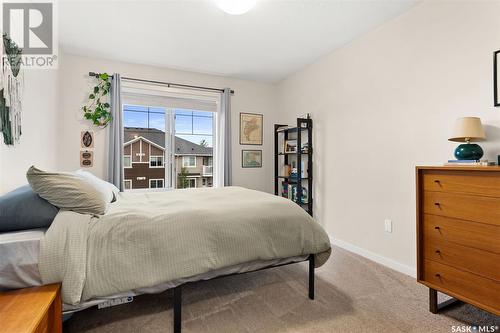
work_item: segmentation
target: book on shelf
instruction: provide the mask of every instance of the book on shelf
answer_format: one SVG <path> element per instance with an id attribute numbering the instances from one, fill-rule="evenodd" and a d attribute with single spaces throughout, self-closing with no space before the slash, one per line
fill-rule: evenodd
<path id="1" fill-rule="evenodd" d="M 297 201 L 297 185 L 295 184 L 289 184 L 285 181 L 286 182 L 282 182 L 282 194 L 281 192 L 282 197 L 283 197 L 287 198 L 295 202 Z M 307 204 L 308 202 L 308 192 L 307 188 L 302 186 L 302 190 L 301 203 L 303 204 Z"/>
<path id="2" fill-rule="evenodd" d="M 485 160 L 449 160 L 443 165 L 448 166 L 491 166 L 496 165 L 496 163 L 491 161 Z"/>

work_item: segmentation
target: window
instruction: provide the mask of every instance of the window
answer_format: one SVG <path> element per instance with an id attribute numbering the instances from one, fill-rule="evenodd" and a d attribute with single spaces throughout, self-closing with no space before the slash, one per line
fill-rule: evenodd
<path id="1" fill-rule="evenodd" d="M 157 167 L 163 168 L 164 166 L 164 156 L 151 156 L 150 159 L 150 167 L 152 167 L 159 168 Z"/>
<path id="2" fill-rule="evenodd" d="M 123 113 L 124 141 L 123 153 L 124 157 L 124 178 L 133 180 L 129 187 L 136 189 L 161 188 L 181 188 L 202 186 L 202 181 L 192 180 L 185 180 L 201 176 L 205 178 L 205 186 L 213 186 L 213 158 L 215 138 L 215 129 L 216 113 L 209 110 L 206 104 L 193 102 L 193 109 L 178 107 L 169 104 L 169 99 L 162 100 L 153 95 L 144 95 L 139 99 L 134 96 L 124 97 Z M 201 110 L 195 109 L 196 105 L 200 105 Z M 140 169 L 140 179 L 136 179 Z M 186 106 L 191 103 L 187 100 Z"/>
<path id="3" fill-rule="evenodd" d="M 206 178 L 203 178 L 202 181 L 202 185 L 205 186 L 206 186 L 207 181 Z"/>
<path id="4" fill-rule="evenodd" d="M 206 166 L 212 166 L 213 164 L 213 160 L 212 156 L 208 157 L 203 157 L 203 165 Z"/>
<path id="5" fill-rule="evenodd" d="M 196 178 L 188 178 L 186 181 L 186 185 L 188 185 L 184 188 L 196 188 Z"/>
<path id="6" fill-rule="evenodd" d="M 182 159 L 182 166 L 185 167 L 196 167 L 196 156 L 183 156 Z"/>
<path id="7" fill-rule="evenodd" d="M 150 179 L 149 184 L 150 182 L 150 188 L 163 188 L 164 186 L 164 180 L 162 179 Z"/>
<path id="8" fill-rule="evenodd" d="M 130 180 L 126 179 L 125 181 L 124 179 L 124 189 L 128 190 L 131 189 L 132 189 L 132 180 Z"/>
<path id="9" fill-rule="evenodd" d="M 125 155 L 124 158 L 124 168 L 130 168 L 132 167 L 131 160 L 131 156 L 129 155 Z"/>

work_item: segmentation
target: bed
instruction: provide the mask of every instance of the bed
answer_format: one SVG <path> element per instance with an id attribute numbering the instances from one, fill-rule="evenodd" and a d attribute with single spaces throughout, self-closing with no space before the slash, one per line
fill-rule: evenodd
<path id="1" fill-rule="evenodd" d="M 90 214 L 61 208 L 48 229 L 33 231 L 30 258 L 39 258 L 35 265 L 39 270 L 33 270 L 33 259 L 31 265 L 31 278 L 20 282 L 14 287 L 62 282 L 62 295 L 64 311 L 68 312 L 80 310 L 114 298 L 160 292 L 169 289 L 174 290 L 174 332 L 181 332 L 181 320 L 182 286 L 187 283 L 243 273 L 305 261 L 309 261 L 309 298 L 314 299 L 314 269 L 322 265 L 329 258 L 331 250 L 327 233 L 305 211 L 289 200 L 269 194 L 238 187 L 192 189 L 147 193 L 115 193 L 113 200 L 104 214 Z M 11 259 L 10 266 L 16 266 Z"/>

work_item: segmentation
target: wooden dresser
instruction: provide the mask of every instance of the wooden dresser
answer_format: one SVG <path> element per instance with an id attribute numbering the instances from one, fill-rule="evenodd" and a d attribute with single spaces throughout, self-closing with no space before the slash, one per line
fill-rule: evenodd
<path id="1" fill-rule="evenodd" d="M 441 292 L 500 316 L 500 167 L 455 167 L 416 167 L 417 193 L 417 280 L 429 287 L 430 312 L 436 313 L 440 307 L 437 303 L 437 291 Z"/>
<path id="2" fill-rule="evenodd" d="M 28 288 L 5 292 L 0 292 L 0 333 L 58 333 L 62 332 L 62 321 L 61 317 L 62 311 L 60 293 L 60 284 L 54 284 L 37 287 Z"/>

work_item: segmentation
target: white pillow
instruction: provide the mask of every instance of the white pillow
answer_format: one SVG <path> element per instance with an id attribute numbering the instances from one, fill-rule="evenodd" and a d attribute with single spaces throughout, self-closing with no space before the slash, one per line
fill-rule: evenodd
<path id="1" fill-rule="evenodd" d="M 52 204 L 62 209 L 71 210 L 80 213 L 102 215 L 107 211 L 109 204 L 113 198 L 113 194 L 109 187 L 88 177 L 76 173 L 66 172 L 46 172 L 31 166 L 27 172 L 27 178 L 34 192 Z"/>
<path id="2" fill-rule="evenodd" d="M 111 191 L 111 198 L 110 202 L 115 202 L 120 191 L 115 185 L 106 181 L 105 181 L 91 173 L 87 171 L 80 169 L 75 172 L 75 173 L 89 179 L 89 181 L 95 182 L 96 186 L 103 186 L 107 188 Z"/>

